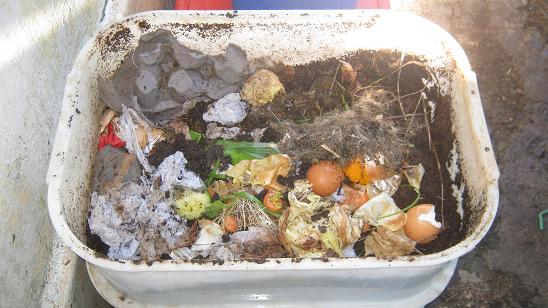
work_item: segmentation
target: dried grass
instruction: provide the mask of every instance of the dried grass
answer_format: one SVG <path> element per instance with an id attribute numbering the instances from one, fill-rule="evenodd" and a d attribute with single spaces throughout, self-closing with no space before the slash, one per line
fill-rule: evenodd
<path id="1" fill-rule="evenodd" d="M 385 118 L 385 116 L 391 114 L 389 110 L 394 95 L 382 89 L 371 88 L 367 89 L 360 89 L 359 94 L 355 94 L 353 103 L 348 110 L 342 111 L 338 110 L 324 114 L 310 123 L 298 124 L 286 122 L 273 123 L 274 128 L 279 131 L 284 132 L 284 136 L 278 144 L 280 151 L 303 161 L 309 161 L 313 159 L 332 159 L 337 158 L 334 152 L 344 160 L 348 160 L 358 155 L 366 155 L 372 157 L 379 153 L 383 155 L 389 163 L 398 164 L 408 147 L 408 142 L 404 139 L 398 137 L 405 128 L 400 127 L 395 120 Z"/>

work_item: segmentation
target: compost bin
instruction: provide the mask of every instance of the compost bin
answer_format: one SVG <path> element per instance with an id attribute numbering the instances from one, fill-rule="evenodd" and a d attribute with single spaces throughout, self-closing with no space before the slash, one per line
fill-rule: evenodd
<path id="1" fill-rule="evenodd" d="M 91 278 L 99 292 L 110 302 L 117 306 L 145 303 L 156 305 L 239 305 L 243 302 L 251 303 L 306 305 L 317 303 L 324 305 L 421 306 L 431 301 L 443 291 L 453 273 L 457 258 L 472 250 L 487 232 L 495 216 L 498 200 L 498 172 L 484 117 L 475 75 L 461 47 L 449 34 L 433 23 L 411 14 L 390 11 L 262 12 L 150 12 L 131 16 L 110 25 L 99 31 L 82 49 L 67 80 L 62 109 L 48 174 L 48 207 L 54 227 L 67 246 L 86 261 Z M 452 182 L 442 187 L 447 198 L 453 198 L 452 211 L 460 214 L 460 220 L 454 228 L 463 234 L 457 242 L 425 254 L 383 259 L 373 257 L 359 258 L 277 258 L 257 260 L 209 261 L 193 260 L 189 261 L 161 260 L 147 262 L 109 259 L 88 246 L 87 221 L 91 194 L 90 185 L 93 161 L 97 152 L 97 141 L 100 119 L 105 107 L 100 100 L 97 81 L 99 76 L 111 76 L 136 47 L 141 36 L 159 29 L 169 30 L 181 44 L 209 55 L 220 55 L 229 43 L 239 45 L 250 59 L 266 58 L 289 65 L 300 65 L 332 58 L 342 58 L 361 51 L 377 52 L 387 51 L 420 57 L 434 77 L 440 98 L 435 107 L 443 113 L 440 117 L 450 129 L 451 138 L 436 141 L 445 146 L 448 154 L 440 158 L 439 168 Z"/>

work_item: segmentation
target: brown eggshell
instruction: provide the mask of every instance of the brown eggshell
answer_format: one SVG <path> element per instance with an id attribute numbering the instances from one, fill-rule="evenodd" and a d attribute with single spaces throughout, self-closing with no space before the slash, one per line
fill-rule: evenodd
<path id="1" fill-rule="evenodd" d="M 340 67 L 343 81 L 348 83 L 353 86 L 356 82 L 356 72 L 350 64 L 344 61 L 340 61 Z"/>
<path id="2" fill-rule="evenodd" d="M 341 185 L 344 178 L 344 174 L 341 165 L 336 162 L 332 161 L 321 161 L 312 165 L 307 173 L 307 180 L 311 183 L 313 192 L 320 196 L 328 196 L 334 193 Z"/>
<path id="3" fill-rule="evenodd" d="M 369 182 L 381 180 L 385 178 L 385 171 L 383 165 L 378 165 L 373 161 L 369 161 L 365 163 L 365 173 L 367 178 Z"/>
<path id="4" fill-rule="evenodd" d="M 357 208 L 361 206 L 369 200 L 367 193 L 353 188 L 347 185 L 343 185 L 343 192 L 344 198 L 340 203 L 344 205 L 349 205 L 352 212 L 356 210 Z"/>
<path id="5" fill-rule="evenodd" d="M 426 244 L 430 242 L 435 239 L 441 229 L 433 225 L 430 222 L 418 219 L 420 215 L 427 214 L 434 205 L 430 204 L 422 204 L 414 207 L 407 212 L 407 221 L 404 227 L 405 232 L 408 237 L 413 240 L 421 244 Z"/>

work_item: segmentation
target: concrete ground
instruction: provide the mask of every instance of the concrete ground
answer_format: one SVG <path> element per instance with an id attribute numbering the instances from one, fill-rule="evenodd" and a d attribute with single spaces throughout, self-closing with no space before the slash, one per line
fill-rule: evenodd
<path id="1" fill-rule="evenodd" d="M 500 201 L 497 218 L 489 234 L 474 251 L 461 258 L 455 275 L 446 291 L 428 307 L 546 307 L 548 300 L 548 285 L 546 273 L 548 266 L 548 230 L 542 231 L 538 229 L 537 214 L 548 207 L 548 160 L 547 156 L 548 122 L 547 70 L 548 66 L 548 2 L 541 0 L 439 0 L 435 1 L 423 0 L 412 1 L 392 0 L 392 8 L 411 11 L 437 23 L 453 35 L 464 48 L 477 75 L 481 95 L 490 132 L 501 174 L 499 185 Z M 84 270 L 79 275 L 80 280 L 75 282 L 87 296 L 91 296 L 93 289 L 87 286 L 87 276 Z"/>

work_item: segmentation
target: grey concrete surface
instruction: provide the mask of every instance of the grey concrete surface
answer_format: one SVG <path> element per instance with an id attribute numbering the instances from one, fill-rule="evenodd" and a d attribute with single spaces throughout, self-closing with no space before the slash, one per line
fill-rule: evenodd
<path id="1" fill-rule="evenodd" d="M 0 168 L 0 250 L 2 259 L 0 263 L 0 307 L 35 307 L 39 303 L 46 279 L 47 267 L 52 248 L 53 231 L 47 212 L 47 187 L 45 181 L 51 149 L 60 110 L 65 80 L 74 59 L 84 43 L 96 28 L 101 15 L 103 1 L 78 0 L 0 0 Z"/>

